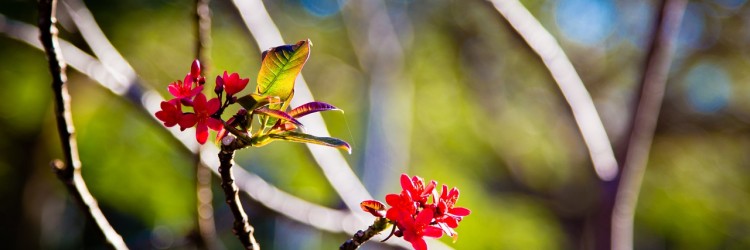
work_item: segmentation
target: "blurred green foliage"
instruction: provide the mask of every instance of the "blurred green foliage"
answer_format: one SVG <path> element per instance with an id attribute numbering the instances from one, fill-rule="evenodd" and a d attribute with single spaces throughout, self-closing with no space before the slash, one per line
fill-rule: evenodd
<path id="1" fill-rule="evenodd" d="M 398 113 L 412 120 L 409 172 L 462 190 L 458 205 L 473 209 L 458 228 L 459 240 L 451 245 L 459 249 L 564 249 L 589 247 L 591 220 L 600 201 L 600 188 L 569 110 L 541 62 L 486 1 L 385 1 L 389 9 L 405 10 L 408 16 L 390 16 L 405 46 L 404 65 L 405 79 L 414 85 L 413 113 Z M 690 1 L 703 25 L 696 44 L 686 40 L 676 55 L 637 210 L 635 241 L 636 249 L 750 249 L 750 166 L 748 162 L 750 109 L 748 84 L 750 7 L 741 0 L 738 8 L 722 4 L 728 1 Z M 137 111 L 134 106 L 108 92 L 84 76 L 69 69 L 74 117 L 86 182 L 111 221 L 132 248 L 188 248 L 186 237 L 194 225 L 194 158 L 172 140 L 160 125 Z M 61 156 L 52 113 L 50 79 L 42 52 L 0 35 L 0 137 L 0 237 L 3 248 L 97 248 L 102 243 L 81 226 L 81 216 L 51 172 L 47 162 Z M 347 112 L 323 114 L 333 136 L 349 141 L 355 150 L 346 158 L 359 174 L 368 123 L 369 70 L 362 68 L 355 52 L 363 45 L 350 42 L 345 18 L 338 12 L 310 11 L 311 0 L 266 1 L 266 5 L 288 43 L 308 38 L 315 44 L 303 73 L 316 99 L 336 105 Z M 559 5 L 572 1 L 522 1 L 559 40 L 591 92 L 612 140 L 620 142 L 646 52 L 622 17 L 634 14 L 647 29 L 657 4 L 639 0 L 644 9 L 636 9 L 627 1 L 592 1 L 614 3 L 617 24 L 602 41 L 586 45 L 565 32 L 556 20 Z M 109 39 L 148 85 L 167 96 L 166 85 L 184 76 L 193 58 L 193 25 L 190 1 L 86 2 Z M 303 145 L 276 142 L 270 146 L 238 152 L 237 162 L 285 191 L 315 203 L 334 208 L 344 207 Z M 254 80 L 260 64 L 259 49 L 229 1 L 212 1 L 213 23 L 209 84 L 223 69 Z M 246 207 L 265 249 L 334 248 L 347 236 L 321 232 L 284 218 L 250 200 Z M 214 194 L 217 230 L 227 249 L 239 247 L 230 229 L 231 217 L 218 192 Z M 8 0 L 0 3 L 0 14 L 34 24 L 34 3 Z M 724 84 L 705 79 L 696 91 L 688 84 L 692 69 L 708 64 L 727 73 Z M 690 92 L 728 88 L 731 95 L 714 97 L 727 102 L 711 113 L 690 97 Z M 88 51 L 69 19 L 61 17 L 62 37 Z M 384 188 L 397 193 L 399 186 Z M 292 241 L 282 237 L 293 232 Z M 252 83 L 242 95 L 255 88 Z"/>

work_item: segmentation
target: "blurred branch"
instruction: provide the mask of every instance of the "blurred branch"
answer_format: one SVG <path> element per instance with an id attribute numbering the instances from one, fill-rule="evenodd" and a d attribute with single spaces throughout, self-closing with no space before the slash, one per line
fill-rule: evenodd
<path id="1" fill-rule="evenodd" d="M 633 249 L 633 220 L 641 185 L 647 164 L 652 143 L 665 91 L 669 70 L 674 52 L 674 43 L 678 34 L 683 15 L 687 4 L 687 0 L 666 0 L 661 3 L 663 4 L 655 25 L 655 31 L 649 49 L 640 87 L 640 91 L 635 100 L 637 104 L 628 136 L 628 141 L 622 166 L 622 173 L 612 213 L 611 230 L 612 244 L 611 249 L 620 250 L 626 250 Z"/>
<path id="2" fill-rule="evenodd" d="M 299 222 L 319 229 L 335 233 L 345 232 L 358 226 L 358 219 L 351 213 L 324 207 L 304 200 L 285 192 L 270 184 L 258 176 L 245 170 L 238 164 L 234 171 L 236 183 L 243 192 L 270 209 Z M 130 90 L 120 91 L 126 82 L 136 82 L 135 79 L 122 80 L 113 76 L 98 59 L 93 57 L 64 40 L 60 40 L 60 46 L 67 57 L 71 67 L 94 80 L 99 84 L 113 93 L 124 98 L 134 104 L 145 115 L 152 118 L 153 124 L 160 124 L 154 116 L 155 111 L 160 110 L 159 103 L 165 100 L 155 90 L 147 88 L 139 84 L 128 85 Z M 182 132 L 176 128 L 167 128 L 161 125 L 157 126 L 166 130 L 188 151 L 192 153 L 201 153 L 201 162 L 210 168 L 214 174 L 218 175 L 219 160 L 217 156 L 219 151 L 218 147 L 211 145 L 207 145 L 199 150 L 191 133 Z M 0 32 L 11 38 L 24 42 L 35 48 L 43 50 L 37 38 L 39 33 L 37 29 L 30 25 L 6 18 L 0 14 Z"/>
<path id="3" fill-rule="evenodd" d="M 342 155 L 339 151 L 333 148 L 318 145 L 306 144 L 311 153 L 331 185 L 351 211 L 361 211 L 358 204 L 363 200 L 373 199 Z M 261 49 L 285 44 L 281 35 L 261 0 L 232 0 L 238 10 L 246 26 Z M 299 119 L 304 123 L 308 133 L 324 137 L 331 137 L 320 113 L 314 113 Z M 291 106 L 297 106 L 315 100 L 301 74 L 297 79 L 295 86 L 295 96 L 292 100 Z M 360 218 L 361 224 L 366 225 L 366 212 L 355 213 Z"/>
<path id="4" fill-rule="evenodd" d="M 201 71 L 206 74 L 209 73 L 210 59 L 210 54 L 208 50 L 211 44 L 211 14 L 209 4 L 210 0 L 195 0 L 195 30 L 196 34 L 195 53 L 196 57 L 201 63 Z"/>
<path id="5" fill-rule="evenodd" d="M 211 187 L 211 173 L 207 166 L 201 163 L 200 154 L 195 154 L 196 158 L 195 172 L 196 182 L 196 216 L 197 226 L 196 224 L 198 245 L 210 249 L 217 249 L 224 248 L 220 245 L 216 231 L 214 217 L 214 210 L 212 205 L 213 195 Z M 210 71 L 210 54 L 209 50 L 211 43 L 211 23 L 210 0 L 195 0 L 194 26 L 195 30 L 195 56 L 200 62 L 201 71 L 206 76 Z"/>
<path id="6" fill-rule="evenodd" d="M 70 97 L 67 86 L 66 66 L 61 51 L 57 35 L 58 31 L 55 26 L 56 20 L 56 0 L 40 0 L 39 5 L 39 38 L 46 54 L 52 79 L 52 86 L 55 97 L 55 110 L 58 132 L 62 145 L 65 159 L 65 163 L 58 160 L 52 162 L 53 169 L 58 177 L 65 185 L 70 193 L 86 213 L 86 217 L 93 220 L 109 246 L 114 249 L 127 249 L 122 237 L 113 229 L 99 208 L 97 202 L 90 193 L 81 174 L 81 163 L 79 158 L 74 126 L 72 120 Z"/>
<path id="7" fill-rule="evenodd" d="M 348 8 L 342 12 L 349 37 L 362 70 L 369 74 L 369 107 L 365 151 L 363 155 L 363 177 L 364 183 L 368 190 L 377 195 L 384 195 L 383 187 L 398 186 L 397 178 L 390 178 L 407 171 L 411 146 L 412 116 L 412 104 L 414 96 L 414 84 L 403 76 L 404 50 L 392 21 L 389 16 L 389 11 L 384 1 L 371 0 L 369 1 L 353 1 L 347 3 Z M 393 107 L 398 107 L 399 112 L 389 112 Z M 371 40 L 370 37 L 378 37 L 378 40 Z M 410 25 L 402 22 L 398 25 Z"/>
<path id="8" fill-rule="evenodd" d="M 260 248 L 254 236 L 254 229 L 249 223 L 248 218 L 243 208 L 238 194 L 239 190 L 236 184 L 231 169 L 235 149 L 243 147 L 233 147 L 234 144 L 226 145 L 222 144 L 220 152 L 218 154 L 220 165 L 218 169 L 222 181 L 221 186 L 225 195 L 225 201 L 229 207 L 235 219 L 233 225 L 233 232 L 238 238 L 243 245 L 245 249 L 259 250 Z M 241 140 L 234 140 L 238 142 Z"/>
<path id="9" fill-rule="evenodd" d="M 606 181 L 614 180 L 618 173 L 618 165 L 609 139 L 591 97 L 572 64 L 556 40 L 518 0 L 489 0 L 499 12 L 542 60 L 554 79 L 571 109 L 580 132 L 589 152 L 595 171 L 601 180 Z"/>

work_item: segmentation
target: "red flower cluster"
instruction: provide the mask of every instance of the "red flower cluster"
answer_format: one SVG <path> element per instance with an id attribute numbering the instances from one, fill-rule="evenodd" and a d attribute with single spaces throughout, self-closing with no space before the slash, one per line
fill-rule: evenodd
<path id="1" fill-rule="evenodd" d="M 470 210 L 462 207 L 454 207 L 460 193 L 457 188 L 449 190 L 446 185 L 442 185 L 442 191 L 439 197 L 436 190 L 437 182 L 431 180 L 426 186 L 423 179 L 417 176 L 410 177 L 403 173 L 400 180 L 403 190 L 398 194 L 386 194 L 386 203 L 391 206 L 386 212 L 384 217 L 393 223 L 397 228 L 393 235 L 401 237 L 410 242 L 415 249 L 419 250 L 428 249 L 424 237 L 430 237 L 437 238 L 441 237 L 443 232 L 456 239 L 457 234 L 454 230 L 463 217 L 470 214 Z M 383 217 L 382 211 L 386 209 L 383 204 L 377 201 L 366 201 L 361 204 L 362 209 L 378 217 Z M 432 203 L 428 203 L 429 196 L 432 196 Z"/>
<path id="2" fill-rule="evenodd" d="M 234 102 L 236 98 L 232 96 L 244 89 L 250 79 L 241 79 L 236 72 L 228 76 L 227 72 L 224 72 L 224 77 L 218 76 L 215 89 L 219 97 L 208 100 L 202 92 L 206 78 L 200 75 L 201 71 L 200 61 L 196 60 L 192 63 L 190 72 L 185 77 L 183 81 L 178 81 L 171 83 L 168 87 L 168 92 L 174 96 L 172 100 L 161 102 L 161 110 L 155 113 L 157 118 L 163 122 L 165 126 L 170 127 L 179 124 L 181 130 L 196 126 L 196 139 L 200 144 L 204 144 L 207 140 L 209 129 L 217 131 L 223 129 L 223 122 L 220 117 L 220 114 L 226 106 Z M 183 112 L 181 106 L 192 107 L 193 112 Z M 221 102 L 221 98 L 224 91 L 226 94 L 226 100 L 222 106 Z"/>

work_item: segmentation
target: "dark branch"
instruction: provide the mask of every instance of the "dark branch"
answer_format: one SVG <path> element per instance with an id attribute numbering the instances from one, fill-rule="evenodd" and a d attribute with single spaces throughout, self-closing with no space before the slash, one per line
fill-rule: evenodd
<path id="1" fill-rule="evenodd" d="M 87 218 L 91 219 L 95 222 L 108 245 L 114 249 L 127 249 L 122 237 L 113 229 L 99 208 L 96 201 L 90 194 L 80 173 L 81 164 L 78 153 L 70 109 L 70 97 L 67 87 L 65 70 L 66 66 L 61 53 L 55 25 L 56 0 L 40 0 L 39 5 L 39 19 L 40 41 L 44 48 L 47 57 L 52 78 L 52 86 L 55 97 L 55 111 L 57 123 L 57 128 L 63 148 L 65 163 L 58 160 L 52 162 L 53 170 L 86 214 Z"/>
<path id="2" fill-rule="evenodd" d="M 388 220 L 384 218 L 376 218 L 375 222 L 364 231 L 360 230 L 356 232 L 353 236 L 340 246 L 339 250 L 352 250 L 357 249 L 363 244 L 373 237 L 381 232 L 387 228 L 388 224 Z"/>
<path id="3" fill-rule="evenodd" d="M 254 229 L 249 223 L 248 218 L 244 211 L 240 202 L 238 194 L 239 190 L 237 185 L 234 182 L 234 177 L 231 171 L 232 163 L 234 152 L 239 147 L 236 142 L 241 142 L 241 140 L 234 140 L 230 143 L 226 144 L 222 143 L 221 149 L 218 155 L 220 162 L 219 171 L 221 178 L 221 186 L 225 196 L 225 200 L 229 207 L 234 217 L 233 231 L 246 249 L 258 250 L 260 248 L 253 235 Z"/>

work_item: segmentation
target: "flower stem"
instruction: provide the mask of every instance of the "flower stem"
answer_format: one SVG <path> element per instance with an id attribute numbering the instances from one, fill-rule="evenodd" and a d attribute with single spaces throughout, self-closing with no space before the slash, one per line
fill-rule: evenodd
<path id="1" fill-rule="evenodd" d="M 388 220 L 384 218 L 377 218 L 372 225 L 368 227 L 365 231 L 360 230 L 356 232 L 353 236 L 341 245 L 339 249 L 342 250 L 353 250 L 358 248 L 367 241 L 384 230 L 389 226 Z"/>

